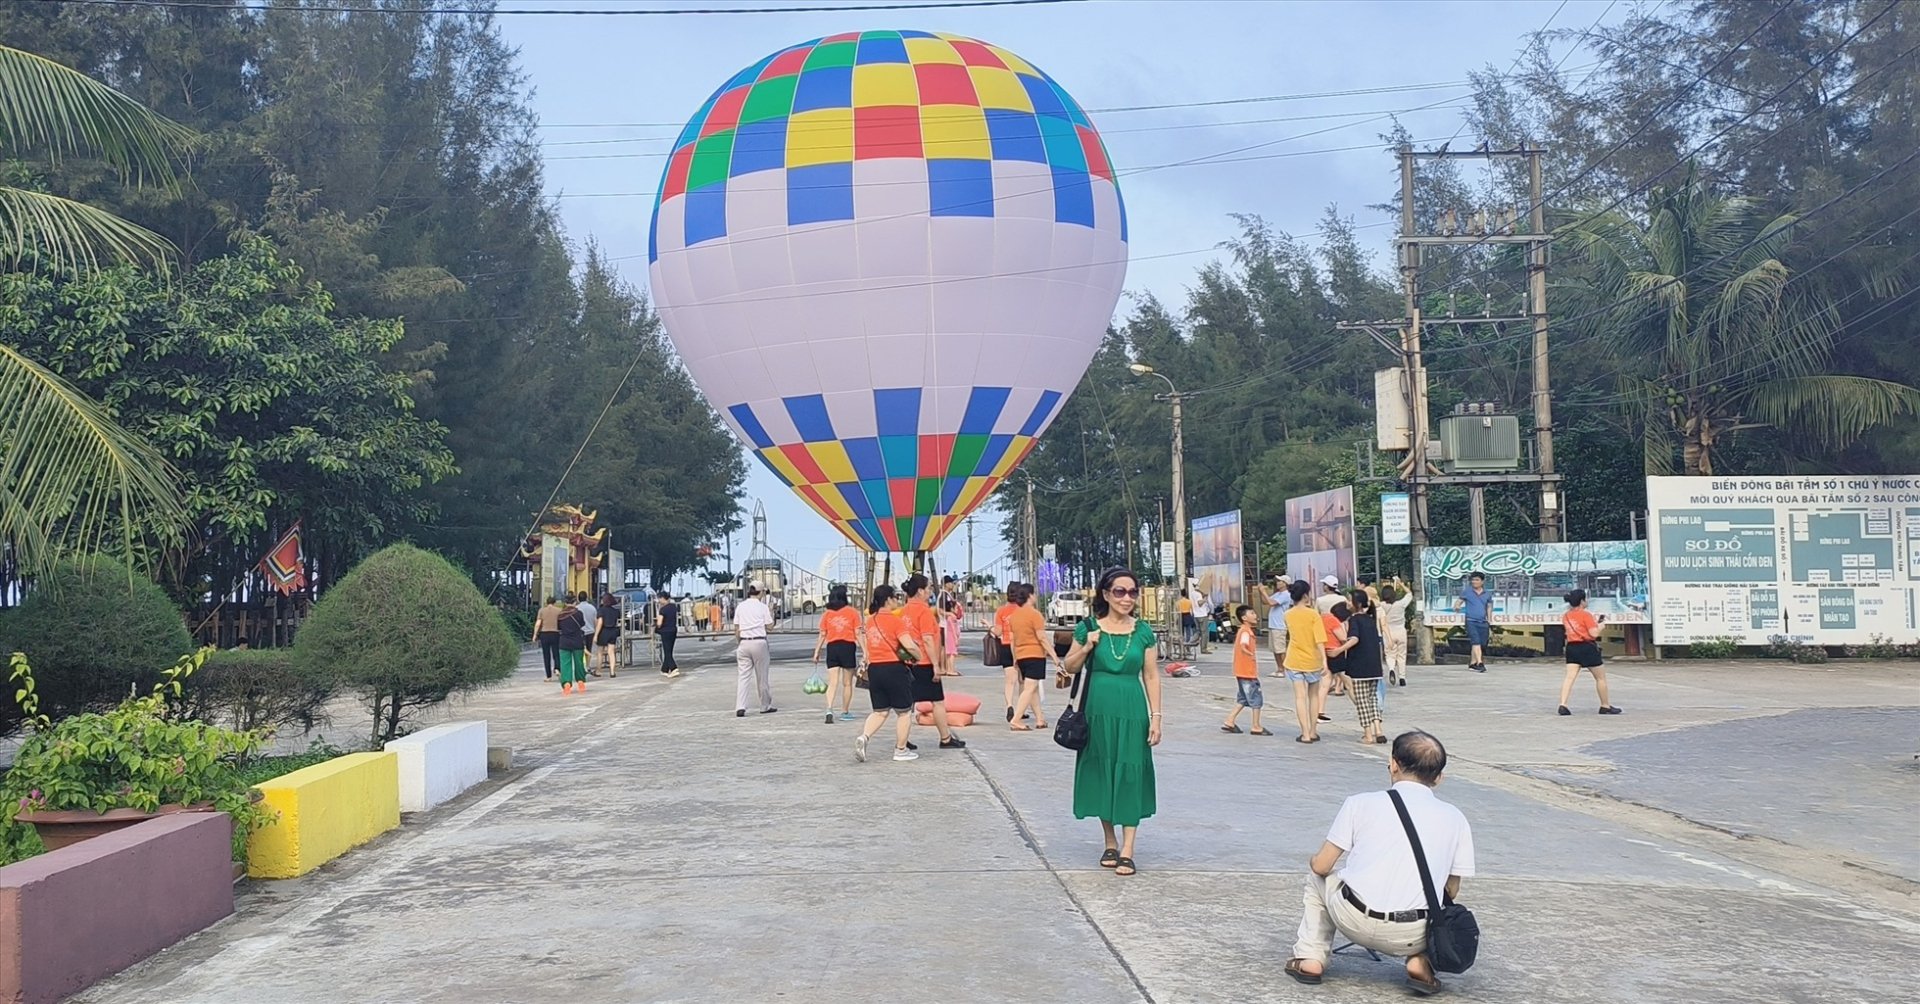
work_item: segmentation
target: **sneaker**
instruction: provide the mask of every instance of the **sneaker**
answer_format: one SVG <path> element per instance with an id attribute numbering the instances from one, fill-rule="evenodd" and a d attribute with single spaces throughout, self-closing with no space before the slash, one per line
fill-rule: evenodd
<path id="1" fill-rule="evenodd" d="M 1487 671 L 1485 665 L 1483 664 L 1474 664 L 1469 667 L 1471 671 L 1478 673 L 1484 673 Z"/>
<path id="2" fill-rule="evenodd" d="M 918 751 L 918 746 L 914 743 L 910 741 L 906 744 L 906 748 L 911 751 Z"/>
<path id="3" fill-rule="evenodd" d="M 572 685 L 569 683 L 562 683 L 562 694 L 570 694 L 572 690 Z"/>
<path id="4" fill-rule="evenodd" d="M 762 709 L 761 714 L 769 714 L 777 712 L 779 709 L 772 707 L 769 707 Z"/>
<path id="5" fill-rule="evenodd" d="M 743 709 L 736 709 L 736 714 L 735 712 L 737 718 L 744 718 L 746 715 L 746 711 Z"/>
<path id="6" fill-rule="evenodd" d="M 679 678 L 682 674 L 680 669 L 676 668 L 665 675 L 669 678 Z"/>
<path id="7" fill-rule="evenodd" d="M 839 720 L 844 722 L 848 722 L 857 720 L 859 716 L 849 711 L 840 713 Z"/>
<path id="8" fill-rule="evenodd" d="M 1571 716 L 1572 713 L 1567 706 L 1561 705 L 1558 709 L 1558 715 L 1563 716 Z"/>
<path id="9" fill-rule="evenodd" d="M 867 748 L 869 740 L 869 736 L 863 734 L 856 738 L 855 747 L 855 757 L 858 762 L 863 763 L 867 762 Z"/>
<path id="10" fill-rule="evenodd" d="M 967 744 L 956 736 L 950 736 L 939 743 L 939 748 L 944 749 L 961 749 L 965 748 Z"/>
<path id="11" fill-rule="evenodd" d="M 833 724 L 836 719 L 833 713 L 829 711 L 825 713 L 824 722 L 827 724 Z"/>
<path id="12" fill-rule="evenodd" d="M 913 761 L 918 759 L 918 753 L 910 749 L 905 749 L 897 748 L 894 752 L 892 759 L 897 762 Z"/>
<path id="13" fill-rule="evenodd" d="M 1600 708 L 1599 714 L 1606 715 L 1617 715 L 1622 713 L 1622 709 L 1614 706 Z"/>

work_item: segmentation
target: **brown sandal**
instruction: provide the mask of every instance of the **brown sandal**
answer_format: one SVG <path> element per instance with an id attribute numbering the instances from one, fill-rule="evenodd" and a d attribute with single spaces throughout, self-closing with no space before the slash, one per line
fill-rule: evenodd
<path id="1" fill-rule="evenodd" d="M 1323 973 L 1307 973 L 1300 967 L 1304 960 L 1299 958 L 1292 958 L 1287 961 L 1284 968 L 1285 972 L 1295 980 L 1300 983 L 1308 985 L 1320 985 L 1323 980 Z"/>
<path id="2" fill-rule="evenodd" d="M 1025 724 L 1018 723 L 1012 723 L 1009 727 L 1011 731 L 1020 732 L 1029 732 L 1034 730 Z"/>

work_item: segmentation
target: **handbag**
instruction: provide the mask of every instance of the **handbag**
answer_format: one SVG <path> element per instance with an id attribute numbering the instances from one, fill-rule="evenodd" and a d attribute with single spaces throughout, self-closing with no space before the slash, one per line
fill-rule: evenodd
<path id="1" fill-rule="evenodd" d="M 1441 904 L 1419 836 L 1400 794 L 1389 788 L 1388 793 L 1410 842 L 1419 870 L 1428 907 L 1427 955 L 1436 972 L 1463 973 L 1471 967 L 1476 959 L 1480 934 L 1476 919 L 1470 910 L 1456 903 Z"/>
<path id="2" fill-rule="evenodd" d="M 1083 697 L 1090 686 L 1089 678 L 1093 672 L 1092 666 L 1083 666 L 1081 672 L 1077 674 L 1068 696 L 1068 706 L 1057 716 L 1053 732 L 1053 740 L 1061 747 L 1075 751 L 1083 750 L 1088 744 L 1090 737 L 1090 727 L 1084 711 L 1084 700 L 1080 700 L 1080 707 L 1075 707 L 1074 702 Z"/>

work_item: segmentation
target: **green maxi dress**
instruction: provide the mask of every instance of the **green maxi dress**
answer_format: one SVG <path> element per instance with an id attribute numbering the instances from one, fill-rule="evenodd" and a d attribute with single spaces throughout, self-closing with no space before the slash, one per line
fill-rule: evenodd
<path id="1" fill-rule="evenodd" d="M 1150 715 L 1141 676 L 1146 653 L 1153 650 L 1157 638 L 1148 622 L 1138 619 L 1131 637 L 1121 638 L 1103 634 L 1081 670 L 1089 675 L 1083 683 L 1082 705 L 1089 724 L 1089 744 L 1077 754 L 1072 806 L 1076 818 L 1095 817 L 1119 826 L 1136 826 L 1157 809 L 1155 779 L 1149 737 Z M 1075 630 L 1076 643 L 1086 642 L 1089 622 L 1083 622 Z"/>

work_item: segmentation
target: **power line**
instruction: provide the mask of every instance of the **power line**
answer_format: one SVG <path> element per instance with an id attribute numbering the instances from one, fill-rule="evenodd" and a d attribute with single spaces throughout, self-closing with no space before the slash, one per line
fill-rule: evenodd
<path id="1" fill-rule="evenodd" d="M 1531 33 L 1530 37 L 1536 39 L 1550 28 L 1561 12 L 1567 7 L 1570 0 L 1563 0 L 1554 10 L 1540 28 Z M 1504 76 L 1510 76 L 1519 66 L 1532 46 L 1531 42 L 1517 53 Z M 1467 127 L 1468 123 L 1463 116 L 1463 120 L 1452 136 L 1446 141 L 1448 145 L 1458 138 Z M 1606 16 L 1604 11 L 1600 17 Z M 1573 49 L 1570 49 L 1568 55 L 1572 53 Z M 1612 10 L 1610 4 L 1607 10 Z"/>
<path id="2" fill-rule="evenodd" d="M 523 8 L 425 7 L 414 9 L 342 4 L 283 6 L 258 2 L 225 3 L 218 0 L 63 0 L 67 3 L 93 6 L 214 10 L 225 11 L 373 14 L 548 16 L 624 17 L 769 14 L 836 13 L 933 9 L 1014 7 L 1094 2 L 1094 0 L 927 0 L 923 2 L 870 3 L 841 6 L 826 5 L 719 8 Z"/>

